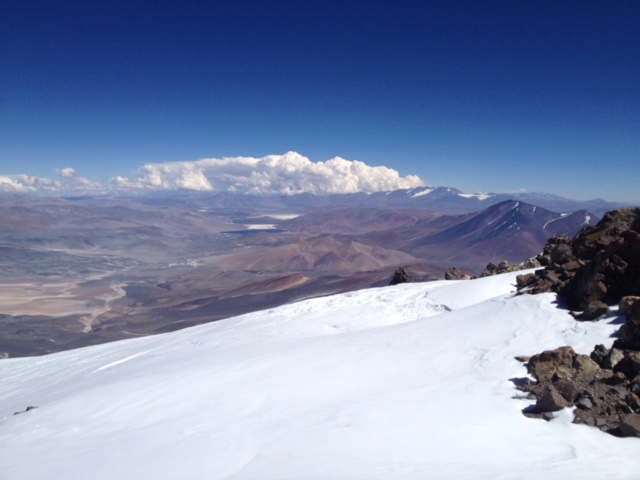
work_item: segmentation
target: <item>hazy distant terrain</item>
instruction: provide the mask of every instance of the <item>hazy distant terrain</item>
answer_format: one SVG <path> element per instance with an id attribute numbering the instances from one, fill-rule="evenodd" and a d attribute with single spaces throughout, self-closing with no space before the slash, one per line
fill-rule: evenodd
<path id="1" fill-rule="evenodd" d="M 125 338 L 168 331 L 317 296 L 387 284 L 396 267 L 404 267 L 418 280 L 440 279 L 451 265 L 479 273 L 488 262 L 519 262 L 540 252 L 547 238 L 554 233 L 572 235 L 584 225 L 596 222 L 596 215 L 583 210 L 563 215 L 516 200 L 495 203 L 493 197 L 464 196 L 454 189 L 424 188 L 369 195 L 289 196 L 257 197 L 224 193 L 218 194 L 146 197 L 86 197 L 70 198 L 3 196 L 0 206 L 0 351 L 13 356 L 40 354 Z"/>

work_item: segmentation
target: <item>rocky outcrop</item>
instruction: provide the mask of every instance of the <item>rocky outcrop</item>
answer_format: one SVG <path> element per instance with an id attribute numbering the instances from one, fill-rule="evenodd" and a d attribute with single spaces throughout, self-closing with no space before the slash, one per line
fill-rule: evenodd
<path id="1" fill-rule="evenodd" d="M 606 306 L 618 303 L 623 296 L 640 295 L 640 208 L 627 209 L 608 212 L 597 225 L 584 228 L 573 240 L 566 237 L 554 237 L 549 240 L 542 254 L 536 258 L 545 269 L 518 278 L 518 285 L 522 293 L 557 292 L 564 298 L 570 309 L 583 312 L 578 318 L 591 321 L 607 312 Z"/>
<path id="2" fill-rule="evenodd" d="M 393 276 L 389 284 L 390 285 L 395 285 L 405 283 L 410 283 L 415 280 L 408 274 L 404 268 L 400 267 L 395 271 Z"/>
<path id="3" fill-rule="evenodd" d="M 536 258 L 532 258 L 520 264 L 512 264 L 505 261 L 500 262 L 498 265 L 491 263 L 488 264 L 483 272 L 479 277 L 485 277 L 505 273 L 523 270 L 540 267 L 541 265 Z"/>
<path id="4" fill-rule="evenodd" d="M 538 382 L 525 381 L 516 388 L 531 394 L 536 401 L 534 405 L 524 411 L 525 415 L 549 420 L 553 417 L 553 413 L 567 407 L 576 407 L 574 414 L 574 423 L 586 424 L 618 436 L 640 436 L 640 429 L 637 420 L 640 416 L 640 357 L 637 352 L 614 348 L 608 349 L 602 345 L 597 345 L 590 356 L 577 354 L 571 347 L 562 347 L 533 356 L 529 360 L 527 366 L 529 372 Z"/>
<path id="5" fill-rule="evenodd" d="M 627 317 L 627 322 L 621 326 L 618 337 L 610 348 L 598 344 L 589 356 L 576 354 L 572 347 L 562 347 L 533 356 L 528 360 L 527 367 L 536 382 L 524 381 L 518 388 L 527 392 L 536 400 L 535 405 L 525 411 L 526 415 L 550 419 L 553 411 L 575 406 L 574 422 L 594 426 L 617 436 L 640 436 L 640 208 L 619 210 L 607 213 L 596 226 L 584 228 L 575 238 L 555 237 L 550 239 L 538 260 L 545 268 L 516 278 L 520 293 L 554 292 L 564 299 L 570 309 L 580 311 L 573 316 L 582 320 L 594 320 L 606 314 L 611 305 L 619 304 L 618 313 Z"/>
<path id="6" fill-rule="evenodd" d="M 629 296 L 622 299 L 619 306 L 619 313 L 626 316 L 629 321 L 622 325 L 618 332 L 619 336 L 613 345 L 615 348 L 635 351 L 636 355 L 636 365 L 640 371 L 640 296 Z"/>
<path id="7" fill-rule="evenodd" d="M 468 280 L 473 278 L 475 278 L 470 275 L 464 273 L 459 270 L 458 268 L 454 267 L 450 267 L 445 273 L 445 280 Z"/>

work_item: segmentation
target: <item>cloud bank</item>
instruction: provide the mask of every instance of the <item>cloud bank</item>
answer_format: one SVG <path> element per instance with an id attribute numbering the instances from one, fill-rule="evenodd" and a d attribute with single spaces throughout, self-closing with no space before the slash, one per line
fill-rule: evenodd
<path id="1" fill-rule="evenodd" d="M 289 152 L 283 155 L 271 155 L 261 158 L 245 157 L 215 158 L 186 162 L 149 163 L 142 166 L 131 178 L 120 176 L 114 177 L 105 185 L 94 183 L 84 177 L 77 177 L 74 169 L 67 167 L 58 171 L 58 179 L 50 180 L 24 175 L 0 176 L 0 191 L 31 192 L 48 192 L 77 190 L 83 193 L 126 192 L 156 191 L 190 191 L 207 192 L 222 191 L 261 195 L 283 194 L 288 195 L 304 193 L 319 194 L 369 193 L 413 188 L 426 185 L 419 177 L 412 175 L 401 177 L 397 171 L 383 166 L 371 167 L 360 161 L 352 161 L 337 157 L 324 162 L 315 162 L 295 152 Z"/>
<path id="2" fill-rule="evenodd" d="M 74 168 L 67 167 L 57 170 L 56 174 L 56 178 L 50 179 L 24 174 L 4 176 L 0 174 L 0 192 L 23 193 L 58 194 L 96 194 L 105 193 L 107 189 L 99 183 L 90 180 L 84 177 L 77 177 Z"/>

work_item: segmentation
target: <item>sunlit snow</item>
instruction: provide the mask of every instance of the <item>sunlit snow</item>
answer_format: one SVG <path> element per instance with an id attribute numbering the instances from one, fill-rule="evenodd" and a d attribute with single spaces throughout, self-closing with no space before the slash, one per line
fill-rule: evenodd
<path id="1" fill-rule="evenodd" d="M 425 188 L 425 189 L 418 192 L 412 195 L 411 198 L 415 198 L 427 195 L 435 191 L 435 188 Z"/>
<path id="2" fill-rule="evenodd" d="M 521 412 L 532 401 L 512 398 L 518 393 L 509 379 L 526 376 L 526 368 L 513 357 L 571 344 L 579 353 L 588 353 L 596 343 L 610 344 L 615 317 L 595 323 L 577 322 L 556 305 L 552 294 L 513 297 L 515 273 L 474 280 L 399 285 L 309 300 L 167 334 L 97 346 L 42 357 L 0 360 L 0 477 L 8 479 L 362 479 L 582 479 L 597 478 L 636 479 L 640 470 L 640 438 L 616 438 L 593 428 L 573 424 L 568 410 L 549 423 L 524 417 Z M 31 404 L 37 408 L 14 416 Z"/>
<path id="3" fill-rule="evenodd" d="M 469 199 L 470 198 L 477 198 L 477 199 L 482 201 L 483 200 L 489 199 L 494 197 L 496 195 L 484 194 L 467 194 L 461 193 L 463 194 L 458 194 L 458 196 Z"/>

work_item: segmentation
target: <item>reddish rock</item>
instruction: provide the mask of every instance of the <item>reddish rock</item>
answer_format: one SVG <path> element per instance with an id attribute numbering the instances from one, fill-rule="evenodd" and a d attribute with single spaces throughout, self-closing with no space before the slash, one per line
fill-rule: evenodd
<path id="1" fill-rule="evenodd" d="M 573 403 L 566 400 L 556 389 L 553 384 L 548 384 L 543 390 L 536 402 L 536 410 L 539 412 L 554 412 L 573 405 Z"/>
<path id="2" fill-rule="evenodd" d="M 572 347 L 567 346 L 558 348 L 554 350 L 546 351 L 533 356 L 529 359 L 528 366 L 529 373 L 533 375 L 539 383 L 545 383 L 550 381 L 555 378 L 569 378 L 572 376 L 573 362 L 576 355 Z"/>
<path id="3" fill-rule="evenodd" d="M 617 372 L 612 375 L 602 379 L 602 382 L 608 385 L 623 385 L 627 383 L 627 380 L 625 375 L 621 372 Z"/>
<path id="4" fill-rule="evenodd" d="M 620 435 L 624 437 L 640 437 L 640 414 L 635 413 L 621 416 L 619 430 Z"/>
<path id="5" fill-rule="evenodd" d="M 576 400 L 580 393 L 582 389 L 581 385 L 577 381 L 566 379 L 561 379 L 551 384 L 556 391 L 572 406 Z"/>
<path id="6" fill-rule="evenodd" d="M 631 320 L 640 319 L 640 296 L 624 296 L 619 303 L 619 313 L 627 317 Z"/>

